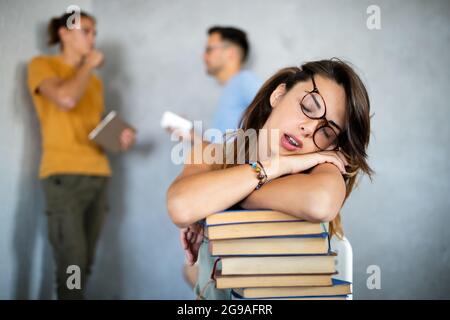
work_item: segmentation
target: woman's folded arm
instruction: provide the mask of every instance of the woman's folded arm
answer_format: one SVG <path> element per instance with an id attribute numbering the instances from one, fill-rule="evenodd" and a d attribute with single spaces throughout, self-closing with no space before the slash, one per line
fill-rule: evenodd
<path id="1" fill-rule="evenodd" d="M 345 198 L 346 191 L 345 182 L 339 169 L 334 164 L 326 163 L 315 166 L 310 173 L 301 173 L 284 176 L 273 180 L 266 184 L 260 189 L 253 192 L 245 199 L 241 202 L 241 206 L 246 209 L 269 209 L 276 210 L 296 216 L 309 221 L 331 221 L 339 212 Z"/>
<path id="2" fill-rule="evenodd" d="M 174 223 L 181 228 L 186 227 L 214 213 L 225 210 L 237 203 L 241 201 L 253 191 L 258 183 L 258 180 L 254 171 L 249 165 L 239 165 L 224 169 L 214 170 L 214 164 L 204 164 L 206 163 L 195 164 L 192 152 L 190 155 L 191 163 L 185 165 L 183 170 L 171 185 L 167 192 L 167 206 L 169 215 Z M 209 143 L 203 142 L 203 150 Z"/>

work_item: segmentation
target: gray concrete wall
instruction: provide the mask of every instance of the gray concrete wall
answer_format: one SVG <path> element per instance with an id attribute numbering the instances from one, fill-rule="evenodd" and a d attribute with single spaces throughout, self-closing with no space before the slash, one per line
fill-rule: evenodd
<path id="1" fill-rule="evenodd" d="M 50 17 L 62 14 L 72 1 L 46 0 L 37 2 L 23 1 L 0 0 L 0 148 L 1 152 L 0 173 L 0 299 L 48 299 L 53 297 L 52 273 L 53 267 L 51 253 L 46 234 L 46 222 L 43 212 L 43 195 L 37 175 L 40 156 L 39 126 L 26 85 L 26 65 L 31 57 L 44 53 L 53 53 L 45 44 L 46 25 Z M 88 10 L 92 9 L 90 0 L 77 1 L 80 6 Z"/>
<path id="2" fill-rule="evenodd" d="M 161 114 L 168 109 L 209 123 L 220 89 L 213 79 L 206 76 L 201 58 L 206 38 L 206 29 L 213 24 L 229 24 L 241 27 L 248 32 L 253 48 L 249 66 L 264 79 L 280 68 L 308 60 L 335 56 L 350 60 L 357 67 L 367 84 L 372 101 L 372 141 L 369 149 L 370 163 L 377 174 L 372 184 L 364 177 L 342 210 L 346 234 L 354 249 L 354 295 L 355 299 L 400 298 L 450 298 L 450 233 L 446 230 L 450 224 L 448 118 L 450 114 L 446 94 L 449 90 L 450 5 L 448 1 L 325 1 L 315 2 L 295 0 L 273 1 L 116 1 L 92 0 L 77 3 L 98 17 L 98 46 L 106 53 L 106 64 L 101 71 L 105 84 L 107 108 L 119 110 L 139 131 L 138 146 L 127 155 L 112 158 L 114 173 L 111 189 L 111 212 L 100 242 L 95 269 L 89 290 L 89 298 L 194 298 L 181 276 L 183 256 L 178 240 L 178 233 L 167 217 L 164 192 L 181 168 L 170 162 L 171 141 L 158 125 Z M 49 254 L 42 221 L 42 196 L 36 176 L 39 153 L 36 121 L 26 92 L 23 63 L 42 49 L 37 40 L 43 37 L 41 25 L 50 15 L 63 11 L 67 2 L 47 1 L 31 8 L 26 1 L 0 1 L 1 50 L 0 135 L 2 152 L 0 194 L 1 211 L 0 236 L 0 298 L 41 297 L 48 293 Z M 367 7 L 376 3 L 381 9 L 381 30 L 370 30 L 366 27 Z M 368 290 L 366 268 L 375 264 L 381 268 L 381 290 Z"/>

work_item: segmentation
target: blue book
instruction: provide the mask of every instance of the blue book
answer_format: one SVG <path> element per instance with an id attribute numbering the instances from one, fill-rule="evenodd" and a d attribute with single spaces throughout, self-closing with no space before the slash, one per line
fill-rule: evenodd
<path id="1" fill-rule="evenodd" d="M 256 288 L 252 288 L 232 289 L 232 297 L 235 299 L 321 299 L 346 299 L 351 293 L 351 283 L 349 282 L 332 278 L 332 286 L 315 286 L 303 287 L 299 286 L 295 287 L 278 287 Z"/>

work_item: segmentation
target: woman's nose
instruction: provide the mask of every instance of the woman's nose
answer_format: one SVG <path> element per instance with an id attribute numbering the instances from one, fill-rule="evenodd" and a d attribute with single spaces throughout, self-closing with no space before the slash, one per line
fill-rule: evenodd
<path id="1" fill-rule="evenodd" d="M 300 124 L 300 128 L 301 134 L 308 138 L 308 137 L 312 137 L 315 131 L 319 124 L 319 120 L 316 120 L 310 119 Z"/>

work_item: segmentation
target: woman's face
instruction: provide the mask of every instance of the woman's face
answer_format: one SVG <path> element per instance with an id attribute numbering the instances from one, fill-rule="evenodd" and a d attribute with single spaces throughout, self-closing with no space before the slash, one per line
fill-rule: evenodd
<path id="1" fill-rule="evenodd" d="M 273 109 L 263 128 L 267 130 L 268 137 L 267 141 L 267 145 L 272 154 L 286 155 L 293 154 L 302 154 L 314 152 L 321 150 L 315 144 L 313 140 L 313 136 L 316 129 L 324 124 L 324 120 L 312 119 L 306 116 L 302 110 L 300 104 L 304 96 L 309 92 L 313 90 L 313 83 L 311 78 L 309 80 L 297 83 L 287 92 L 284 84 L 279 85 L 270 96 L 270 102 Z M 332 80 L 319 75 L 314 75 L 315 84 L 326 105 L 326 112 L 325 117 L 330 125 L 339 136 L 341 131 L 332 124 L 336 124 L 340 128 L 344 128 L 346 111 L 345 104 L 346 98 L 344 88 Z M 310 106 L 314 106 L 310 97 L 305 97 L 304 103 L 311 102 Z M 273 134 L 278 129 L 279 134 Z"/>
<path id="2" fill-rule="evenodd" d="M 95 22 L 91 19 L 87 17 L 81 17 L 80 23 L 81 29 L 74 29 L 70 30 L 65 28 L 60 28 L 60 35 L 64 48 L 72 50 L 81 55 L 85 55 L 94 49 L 95 45 L 96 35 L 96 27 Z"/>

